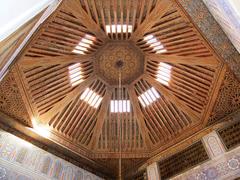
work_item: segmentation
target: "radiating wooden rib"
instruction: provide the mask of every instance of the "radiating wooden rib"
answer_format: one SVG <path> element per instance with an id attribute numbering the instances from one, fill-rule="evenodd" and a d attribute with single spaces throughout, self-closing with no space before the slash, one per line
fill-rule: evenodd
<path id="1" fill-rule="evenodd" d="M 168 135 L 166 134 L 171 135 L 171 133 L 164 123 L 163 123 L 162 119 L 163 117 L 161 113 L 161 115 L 156 112 L 156 109 L 160 109 L 162 107 L 153 108 L 155 107 L 155 103 L 153 106 L 150 106 L 146 108 L 143 108 L 143 113 L 144 111 L 148 118 L 148 121 L 152 122 L 151 123 L 152 128 L 155 129 L 155 132 L 158 132 L 158 128 L 159 129 L 159 133 L 157 133 L 158 135 L 157 135 L 159 139 L 160 142 L 161 139 L 159 138 L 159 134 L 160 132 L 162 134 L 163 138 L 167 136 Z M 140 93 L 138 90 L 138 96 L 142 94 L 146 91 L 146 89 L 142 89 Z M 165 130 L 161 128 L 163 128 L 164 126 Z M 140 87 L 139 88 L 140 90 Z M 158 121 L 159 120 L 161 121 Z"/>
<path id="2" fill-rule="evenodd" d="M 97 117 L 96 117 L 98 112 L 97 111 L 97 110 L 92 108 L 94 111 L 84 119 L 82 120 L 84 121 L 82 126 L 81 127 L 79 131 L 82 132 L 86 132 L 79 135 L 79 133 L 76 135 L 78 140 L 81 140 L 81 143 L 85 143 L 83 144 L 88 145 L 90 140 L 94 137 L 91 137 L 94 135 L 93 132 L 95 126 L 97 121 Z M 106 95 L 106 90 L 105 86 L 101 81 L 98 87 L 97 86 L 98 90 L 94 90 L 102 97 L 103 96 L 104 98 L 104 92 Z M 100 130 L 102 128 L 101 126 Z M 84 115 L 83 116 L 84 118 Z"/>
<path id="3" fill-rule="evenodd" d="M 130 38 L 129 37 L 128 30 L 128 25 L 130 24 L 129 20 L 130 22 L 130 12 L 131 2 L 128 2 L 131 0 L 125 0 L 127 1 L 126 4 L 126 24 L 127 28 L 126 35 L 126 39 Z"/>
<path id="4" fill-rule="evenodd" d="M 110 106 L 108 110 L 108 111 L 101 134 L 98 144 L 98 150 L 103 149 L 101 150 L 108 151 L 119 151 L 119 133 L 120 125 L 122 128 L 122 152 L 128 151 L 132 151 L 134 149 L 141 149 L 143 148 L 142 139 L 138 126 L 135 119 L 133 117 L 132 104 L 131 107 L 131 112 L 123 112 L 119 114 L 117 113 L 112 113 L 110 110 Z M 119 100 L 118 93 L 119 92 L 117 88 L 114 88 L 112 96 L 112 100 Z M 125 88 L 122 88 L 122 99 L 126 100 L 130 99 Z M 126 129 L 125 123 L 127 123 L 131 128 Z M 106 131 L 106 126 L 108 126 L 108 134 Z M 120 118 L 120 122 L 119 120 L 118 118 Z M 106 146 L 109 145 L 108 147 Z"/>
<path id="5" fill-rule="evenodd" d="M 134 32 L 136 21 L 137 7 L 138 3 L 136 3 L 132 1 L 130 1 L 132 6 L 132 9 L 134 10 L 130 10 L 130 11 L 132 15 L 131 18 L 132 16 L 131 20 L 132 18 L 132 29 Z"/>
<path id="6" fill-rule="evenodd" d="M 143 108 L 144 116 L 145 114 L 148 118 L 148 120 L 151 124 L 151 128 L 155 130 L 152 132 L 151 130 L 151 133 L 155 132 L 156 133 L 157 133 L 158 142 L 164 139 L 167 137 L 171 136 L 171 131 L 169 130 L 169 126 L 165 126 L 167 125 L 163 122 L 165 121 L 164 117 L 162 113 L 158 114 L 156 110 L 158 110 L 162 107 L 158 104 L 157 106 L 154 102 L 153 105 L 151 105 L 147 107 Z M 138 96 L 145 92 L 147 90 L 145 89 L 140 92 L 138 90 Z M 140 87 L 139 88 L 140 90 Z"/>
<path id="7" fill-rule="evenodd" d="M 120 17 L 121 31 L 121 40 L 123 40 L 124 39 L 123 34 L 123 12 L 124 14 L 123 9 L 123 3 L 124 2 L 120 1 Z"/>
<path id="8" fill-rule="evenodd" d="M 98 25 L 99 25 L 99 20 L 98 16 L 99 16 L 96 8 L 96 4 L 95 0 L 90 1 L 92 2 L 93 10 L 93 14 L 94 12 L 95 19 Z"/>
<path id="9" fill-rule="evenodd" d="M 48 122 L 56 113 L 61 111 L 68 103 L 72 101 L 73 98 L 77 96 L 80 92 L 90 84 L 95 78 L 96 77 L 92 76 L 78 85 L 73 91 L 69 93 L 66 97 L 56 104 L 55 105 L 51 110 L 39 117 L 40 122 L 42 122 L 44 124 L 48 123 Z"/>
<path id="10" fill-rule="evenodd" d="M 28 88 L 32 97 L 33 104 L 37 102 L 34 100 L 36 97 L 43 97 L 47 94 L 46 93 L 42 87 L 43 87 L 43 82 L 46 74 L 42 74 L 41 71 L 46 72 L 49 74 L 53 73 L 54 69 L 57 71 L 65 68 L 63 67 L 56 66 L 52 66 L 49 68 L 37 68 L 39 71 L 32 70 L 35 71 L 35 74 L 30 73 L 32 71 L 28 71 L 30 72 L 26 74 L 23 75 L 26 76 L 25 81 L 26 81 L 26 85 Z M 48 82 L 47 86 L 50 88 L 52 87 L 52 84 Z M 48 104 L 53 102 L 48 102 L 46 105 L 43 106 L 47 106 L 50 105 Z M 41 108 L 42 110 L 42 107 L 39 107 L 38 109 L 39 113 Z M 40 79 L 38 78 L 43 79 L 43 81 L 37 81 Z M 40 91 L 37 93 L 37 95 L 35 90 Z M 36 89 L 36 87 L 37 85 L 38 87 L 38 89 Z M 35 75 L 39 73 L 39 77 L 38 75 Z M 52 68 L 52 67 L 56 67 L 57 68 Z M 54 78 L 50 78 L 51 80 Z M 39 84 L 41 86 L 38 86 Z M 35 105 L 38 106 L 38 104 Z M 31 78 L 33 77 L 34 79 Z M 49 70 L 50 68 L 50 72 Z M 68 85 L 67 87 L 69 87 Z M 58 95 L 57 93 L 56 95 Z M 56 98 L 55 96 L 54 98 Z"/>
<path id="11" fill-rule="evenodd" d="M 76 139 L 82 143 L 82 140 L 85 133 L 85 135 L 89 132 L 85 131 L 84 132 L 84 128 L 88 127 L 89 123 L 93 122 L 92 121 L 92 115 L 96 113 L 96 109 L 93 108 L 86 103 L 82 101 L 81 104 L 79 104 L 77 105 L 79 110 L 76 112 L 75 113 L 75 117 L 72 117 L 73 121 L 73 123 L 70 123 L 70 124 L 67 129 L 68 129 L 66 133 L 74 139 Z M 97 93 L 99 92 L 94 88 L 96 87 L 100 86 L 99 85 L 103 87 L 103 84 L 98 80 L 93 84 L 91 85 L 90 89 Z M 87 129 L 90 130 L 90 128 Z M 102 95 L 101 93 L 100 96 Z M 84 134 L 82 133 L 85 132 Z"/>
<path id="12" fill-rule="evenodd" d="M 143 78 L 152 85 L 152 86 L 157 88 L 163 96 L 167 98 L 170 102 L 174 102 L 177 106 L 179 108 L 189 116 L 192 120 L 196 122 L 197 121 L 199 120 L 199 115 L 194 113 L 193 110 L 184 103 L 177 97 L 169 93 L 167 89 L 153 78 L 146 74 L 144 74 Z"/>
<path id="13" fill-rule="evenodd" d="M 101 41 L 106 41 L 108 38 L 102 30 L 93 20 L 84 10 L 81 5 L 79 1 L 77 0 L 68 0 L 63 3 L 63 6 L 67 9 L 78 18 L 83 22 L 84 22 L 84 25 L 94 33 L 98 39 L 103 40 Z"/>
<path id="14" fill-rule="evenodd" d="M 149 31 L 154 24 L 155 24 L 156 20 L 160 19 L 168 10 L 172 5 L 172 3 L 170 1 L 166 0 L 158 0 L 155 7 L 144 21 L 137 27 L 136 32 L 135 30 L 129 39 L 136 42 L 143 37 L 145 33 Z"/>
<path id="15" fill-rule="evenodd" d="M 128 91 L 129 97 L 133 107 L 134 114 L 137 120 L 142 136 L 147 148 L 150 148 L 151 146 L 151 142 L 148 134 L 148 130 L 144 121 L 144 117 L 141 110 L 139 105 L 137 96 L 135 92 L 134 87 L 133 85 L 132 85 L 128 87 Z"/>
<path id="16" fill-rule="evenodd" d="M 186 80 L 179 78 L 177 78 L 175 74 L 171 73 L 171 79 L 169 83 L 170 86 L 168 86 L 172 89 L 176 88 L 177 89 L 181 89 L 185 92 L 189 92 L 191 94 L 195 94 L 193 95 L 197 97 L 197 98 L 203 102 L 205 102 L 206 98 L 206 97 L 208 94 L 208 90 L 207 90 L 203 92 L 201 92 L 201 88 L 200 90 L 199 86 L 195 85 L 196 86 L 191 86 L 185 82 L 189 82 L 185 79 Z M 156 72 L 152 73 L 152 72 L 148 73 L 150 74 L 154 77 L 156 76 Z M 149 70 L 147 71 L 149 72 Z"/>
<path id="17" fill-rule="evenodd" d="M 97 112 L 98 111 L 94 108 L 88 105 L 87 104 L 87 108 L 83 108 L 80 104 L 79 106 L 82 112 L 76 113 L 78 114 L 74 123 L 72 125 L 70 130 L 69 128 L 69 136 L 71 136 L 74 138 L 76 138 L 82 140 L 83 137 L 83 133 L 81 132 L 87 132 L 85 133 L 84 134 L 88 133 L 90 133 L 86 131 L 89 131 L 90 129 L 88 126 L 88 125 L 91 121 L 94 116 Z M 98 80 L 93 86 L 97 87 L 97 89 L 93 87 L 90 87 L 91 89 L 101 96 L 103 96 L 103 92 L 105 91 L 105 85 Z M 84 117 L 85 119 L 82 118 Z M 85 102 L 84 104 L 86 104 Z"/>
<path id="18" fill-rule="evenodd" d="M 180 64 L 195 65 L 209 66 L 214 67 L 218 66 L 219 64 L 218 60 L 214 57 L 213 56 L 209 57 L 203 57 L 185 56 L 168 55 L 154 54 L 148 54 L 144 56 L 146 57 L 144 58 L 152 60 L 159 62 L 164 62 L 176 64 Z"/>
<path id="19" fill-rule="evenodd" d="M 113 7 L 113 18 L 116 32 L 115 35 L 115 39 L 118 40 L 117 26 L 118 22 L 117 11 L 117 1 L 113 0 L 112 2 L 111 0 Z"/>
<path id="20" fill-rule="evenodd" d="M 209 90 L 209 86 L 207 85 L 202 83 L 202 79 L 198 79 L 196 80 L 192 74 L 186 74 L 185 71 L 175 67 L 172 67 L 171 75 L 171 79 L 170 84 L 172 80 L 175 84 L 181 84 L 184 86 L 190 87 L 196 92 L 200 94 L 204 97 L 208 94 Z M 151 73 L 156 74 L 153 76 L 156 76 L 158 64 L 152 65 L 150 65 L 150 61 L 148 61 L 148 65 L 146 66 L 150 67 L 146 70 L 149 71 Z M 154 70 L 156 71 L 153 71 Z"/>
<path id="21" fill-rule="evenodd" d="M 49 125 L 51 126 L 58 131 L 61 131 L 62 130 L 62 126 L 64 126 L 64 122 L 65 124 L 67 120 L 69 115 L 70 115 L 70 113 L 73 109 L 74 108 L 76 103 L 79 103 L 77 102 L 81 100 L 80 99 L 79 96 L 75 96 L 77 97 L 72 101 L 68 104 L 70 105 L 65 106 L 65 107 L 53 121 L 49 121 Z"/>
<path id="22" fill-rule="evenodd" d="M 91 55 L 66 55 L 64 56 L 50 57 L 36 58 L 28 57 L 24 57 L 18 62 L 21 66 L 25 67 L 42 66 L 46 66 L 56 64 L 64 64 L 80 62 L 79 63 L 86 61 L 92 61 L 94 57 Z"/>
<path id="23" fill-rule="evenodd" d="M 144 6 L 146 5 L 145 2 L 145 0 L 141 0 L 143 1 L 140 1 L 141 6 L 140 4 L 140 11 L 139 9 L 140 13 L 139 11 L 138 23 L 137 21 L 138 26 L 141 24 L 144 10 Z"/>
<path id="24" fill-rule="evenodd" d="M 195 97 L 203 103 L 206 101 L 206 98 L 208 94 L 208 90 L 202 92 L 201 88 L 198 87 L 200 86 L 194 85 L 196 86 L 192 86 L 192 82 L 191 84 L 187 84 L 188 81 L 177 77 L 176 76 L 174 73 L 171 73 L 171 79 L 169 83 L 171 89 L 182 90 L 184 92 L 189 92 L 191 97 L 194 93 L 194 97 Z M 153 77 L 156 76 L 157 72 L 157 69 L 155 72 L 149 69 L 148 68 L 147 72 L 153 76 Z"/>
<path id="25" fill-rule="evenodd" d="M 69 92 L 73 89 L 69 81 L 68 74 L 68 68 L 69 64 L 65 64 L 67 65 L 59 65 L 49 66 L 46 68 L 39 67 L 35 68 L 33 68 L 25 72 L 26 79 L 27 79 L 30 92 L 31 93 L 33 102 L 35 103 L 40 114 L 44 113 L 50 108 L 58 101 L 62 98 Z M 82 76 L 86 79 L 91 75 L 92 68 L 91 63 L 86 61 L 86 62 L 81 63 L 80 67 L 82 68 L 82 72 L 83 72 Z"/>
<path id="26" fill-rule="evenodd" d="M 106 31 L 107 33 L 106 29 L 106 25 L 104 12 L 104 8 L 103 1 L 97 1 L 99 4 L 100 10 L 99 8 L 100 11 L 102 23 L 105 33 Z"/>
<path id="27" fill-rule="evenodd" d="M 153 0 L 149 0 L 146 5 L 147 5 L 147 8 L 145 18 L 147 18 L 149 16 L 151 9 L 153 5 Z"/>
<path id="28" fill-rule="evenodd" d="M 161 113 L 162 113 L 165 120 L 166 124 L 169 128 L 170 130 L 171 128 L 171 133 L 174 134 L 179 130 L 176 128 L 175 127 L 175 123 L 172 122 L 174 118 L 170 118 L 168 112 L 167 114 L 167 109 L 166 105 L 164 108 L 164 103 L 159 103 L 161 106 L 161 108 L 156 108 L 156 112 L 157 111 Z M 142 84 L 145 88 L 145 92 L 146 91 L 151 88 L 146 82 L 147 81 L 141 81 L 140 80 L 140 84 L 142 82 Z M 151 103 L 153 104 L 149 106 L 151 106 L 157 103 Z M 162 99 L 164 99 L 163 97 Z"/>
<path id="29" fill-rule="evenodd" d="M 100 110 L 98 113 L 97 117 L 97 121 L 95 127 L 93 131 L 93 134 L 92 141 L 91 141 L 89 146 L 92 148 L 96 149 L 97 143 L 98 145 L 99 138 L 101 131 L 101 130 L 103 126 L 105 117 L 107 113 L 108 108 L 110 103 L 112 92 L 110 89 L 107 89 L 106 93 L 103 98 L 101 105 Z"/>

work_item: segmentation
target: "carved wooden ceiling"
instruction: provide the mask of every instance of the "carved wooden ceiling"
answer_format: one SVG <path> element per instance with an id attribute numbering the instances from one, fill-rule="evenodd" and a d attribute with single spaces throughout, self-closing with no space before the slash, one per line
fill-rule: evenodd
<path id="1" fill-rule="evenodd" d="M 197 132 L 206 127 L 216 101 L 227 68 L 181 7 L 173 0 L 152 0 L 148 1 L 114 0 L 91 1 L 81 0 L 64 0 L 58 8 L 42 25 L 20 55 L 12 70 L 20 93 L 30 118 L 45 127 L 53 136 L 58 138 L 58 142 L 74 152 L 85 156 L 101 164 L 107 164 L 105 159 L 116 159 L 122 156 L 125 160 L 125 169 L 129 161 L 135 166 L 141 162 Z M 121 89 L 117 88 L 119 74 L 116 65 L 120 60 L 123 66 L 121 71 L 123 85 Z M 33 126 L 26 118 L 23 122 L 29 126 Z M 119 141 L 120 132 L 122 138 L 121 149 Z M 18 113 L 15 117 L 21 121 L 24 117 L 20 118 Z M 113 161 L 113 167 L 118 167 L 117 163 Z M 15 103 L 19 103 L 12 98 Z"/>

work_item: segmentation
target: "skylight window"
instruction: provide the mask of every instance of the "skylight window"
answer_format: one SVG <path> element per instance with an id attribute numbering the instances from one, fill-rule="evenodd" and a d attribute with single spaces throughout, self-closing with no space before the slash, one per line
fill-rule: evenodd
<path id="1" fill-rule="evenodd" d="M 86 54 L 84 53 L 88 51 L 88 48 L 90 48 L 90 44 L 91 45 L 95 42 L 93 41 L 97 39 L 96 38 L 90 35 L 86 34 L 81 40 L 77 46 L 76 46 L 72 52 L 78 54 Z"/>
<path id="2" fill-rule="evenodd" d="M 139 96 L 138 98 L 142 106 L 145 107 L 156 101 L 159 97 L 160 99 L 160 95 L 154 87 L 153 87 L 149 89 Z"/>
<path id="3" fill-rule="evenodd" d="M 151 35 L 148 35 L 144 37 L 144 42 L 145 40 L 147 45 L 148 43 L 149 47 L 150 47 L 154 50 L 152 51 L 155 51 L 156 54 L 167 52 L 166 48 L 165 50 L 163 43 L 162 45 L 161 43 L 155 36 L 150 34 Z"/>
<path id="4" fill-rule="evenodd" d="M 118 113 L 118 112 L 122 113 L 126 112 L 130 112 L 130 100 L 111 100 L 110 105 L 110 112 L 113 113 Z"/>
<path id="5" fill-rule="evenodd" d="M 113 33 L 119 33 L 123 32 L 124 33 L 129 32 L 127 33 L 132 33 L 132 25 L 128 25 L 124 24 L 122 25 L 118 24 L 116 25 L 106 25 L 106 29 L 107 33 L 108 34 L 112 32 Z"/>
<path id="6" fill-rule="evenodd" d="M 87 88 L 82 94 L 80 97 L 80 99 L 84 101 L 90 105 L 91 107 L 98 108 L 103 98 L 99 95 L 93 91 L 89 88 Z"/>
<path id="7" fill-rule="evenodd" d="M 171 76 L 171 72 L 172 66 L 166 63 L 160 62 L 159 65 L 156 77 L 157 81 L 161 82 L 160 83 L 168 86 L 169 84 L 169 83 Z"/>
<path id="8" fill-rule="evenodd" d="M 80 63 L 75 63 L 77 64 L 74 64 L 68 67 L 68 70 L 70 82 L 72 86 L 75 86 L 79 84 L 83 81 L 83 78 Z"/>

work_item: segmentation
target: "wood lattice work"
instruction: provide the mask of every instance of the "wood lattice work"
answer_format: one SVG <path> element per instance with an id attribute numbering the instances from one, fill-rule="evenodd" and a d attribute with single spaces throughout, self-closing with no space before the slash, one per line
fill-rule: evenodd
<path id="1" fill-rule="evenodd" d="M 164 143 L 171 137 L 173 137 L 183 130 L 192 123 L 192 120 L 178 107 L 172 102 L 165 98 L 165 96 L 158 91 L 159 95 L 160 95 L 158 99 L 149 105 L 150 106 L 144 107 L 139 103 L 142 113 L 143 118 L 144 116 L 144 121 L 148 130 L 148 132 L 150 136 L 151 142 L 154 144 L 160 143 Z M 148 82 L 144 80 L 140 80 L 135 85 L 135 92 L 138 97 L 149 89 L 153 88 L 152 87 Z"/>
<path id="2" fill-rule="evenodd" d="M 208 97 L 209 97 L 212 86 L 213 78 L 214 80 L 215 69 L 210 67 L 205 66 L 193 65 L 177 64 L 167 63 L 167 65 L 170 69 L 170 73 L 165 75 L 166 77 L 169 76 L 169 81 L 166 85 L 163 80 L 163 85 L 173 94 L 186 103 L 186 105 L 192 109 L 192 110 L 198 114 L 201 114 L 205 107 L 208 101 Z M 165 72 L 159 72 L 159 68 L 163 63 L 152 60 L 147 61 L 147 71 L 153 78 L 157 78 L 158 76 L 163 74 Z M 161 78 L 159 80 L 161 83 Z"/>
<path id="3" fill-rule="evenodd" d="M 30 117 L 36 119 L 39 124 L 45 126 L 50 132 L 55 142 L 60 144 L 68 150 L 101 164 L 104 158 L 114 160 L 111 168 L 116 170 L 118 166 L 117 158 L 122 157 L 126 160 L 124 165 L 127 170 L 127 164 L 136 161 L 138 166 L 145 160 L 203 129 L 207 125 L 225 75 L 226 67 L 218 56 L 175 0 L 152 0 L 148 1 L 116 0 L 64 0 L 56 10 L 41 26 L 20 54 L 13 69 L 14 75 L 18 88 Z M 120 71 L 121 68 L 122 85 L 121 90 L 117 90 Z M 117 67 L 120 61 L 122 68 Z M 123 140 L 120 144 L 120 135 Z"/>
<path id="4" fill-rule="evenodd" d="M 227 127 L 220 129 L 218 132 L 223 141 L 225 145 L 228 150 L 232 149 L 236 147 L 240 144 L 240 122 L 238 121 L 232 124 Z"/>
<path id="5" fill-rule="evenodd" d="M 82 144 L 87 146 L 90 142 L 91 138 L 93 135 L 93 131 L 96 124 L 97 116 L 101 110 L 101 106 L 93 107 L 95 106 L 89 106 L 89 104 L 81 97 L 83 97 L 83 93 L 87 91 L 86 90 L 85 88 L 81 93 L 72 100 L 62 111 L 57 114 L 50 120 L 48 124 L 52 128 L 56 131 L 73 140 L 74 142 Z M 96 80 L 90 84 L 89 88 L 93 91 L 99 95 L 105 99 L 107 95 L 106 91 L 106 87 L 100 80 Z M 92 94 L 88 93 L 89 97 L 89 99 L 93 99 L 94 94 Z M 97 99 L 96 104 L 98 101 Z"/>
<path id="6" fill-rule="evenodd" d="M 90 54 L 96 50 L 102 43 L 102 41 L 96 38 L 88 29 L 84 24 L 85 23 L 81 21 L 69 11 L 62 7 L 60 7 L 57 12 L 54 13 L 41 28 L 42 29 L 38 31 L 38 35 L 33 39 L 31 44 L 26 52 L 24 52 L 23 57 L 26 57 L 26 61 L 30 59 L 33 61 L 35 57 L 36 58 L 42 58 L 77 54 L 73 52 L 73 51 L 78 44 L 80 43 L 83 38 L 87 41 L 91 41 L 84 46 L 84 45 L 79 48 L 83 54 Z M 51 60 L 51 58 L 48 59 Z"/>
<path id="7" fill-rule="evenodd" d="M 189 147 L 178 153 L 170 157 L 159 162 L 159 166 L 161 174 L 161 178 L 163 179 L 167 179 L 174 176 L 175 175 L 180 173 L 187 169 L 195 166 L 209 159 L 208 155 L 207 154 L 201 141 L 195 143 Z"/>
<path id="8" fill-rule="evenodd" d="M 79 0 L 83 8 L 92 18 L 106 33 L 110 39 L 119 40 L 125 40 L 129 39 L 133 31 L 137 29 L 137 28 L 150 14 L 156 5 L 157 0 L 152 0 L 146 4 L 146 1 L 132 1 L 128 0 L 124 1 L 113 1 L 109 0 L 99 1 L 89 1 Z"/>
<path id="9" fill-rule="evenodd" d="M 144 144 L 141 133 L 139 129 L 139 127 L 133 111 L 132 105 L 127 103 L 127 101 L 130 103 L 130 101 L 128 93 L 126 88 L 122 88 L 121 92 L 116 88 L 115 88 L 112 95 L 111 100 L 114 103 L 110 103 L 110 106 L 108 106 L 108 111 L 104 121 L 101 134 L 99 138 L 98 145 L 97 147 L 98 151 L 114 152 L 118 152 L 120 147 L 119 137 L 121 134 L 122 138 L 121 147 L 123 152 L 130 152 L 134 149 L 143 150 L 144 148 Z M 119 106 L 123 112 L 124 113 L 118 114 L 117 111 L 113 112 L 111 112 L 115 109 L 116 109 L 116 111 Z M 121 103 L 121 105 L 118 101 L 119 93 L 120 93 L 122 101 L 125 101 L 126 103 Z M 120 131 L 121 128 L 121 133 Z"/>
<path id="10" fill-rule="evenodd" d="M 36 110 L 37 116 L 41 116 L 43 114 L 48 112 L 55 104 L 63 99 L 66 95 L 74 90 L 74 88 L 71 84 L 70 79 L 68 76 L 69 72 L 69 68 L 72 64 L 67 63 L 65 64 L 59 64 L 44 66 L 38 66 L 31 68 L 24 69 L 22 73 L 29 91 L 29 95 L 31 96 L 32 102 Z M 81 70 L 83 78 L 81 79 L 85 80 L 90 77 L 93 71 L 93 63 L 90 61 L 85 61 L 80 63 Z"/>
<path id="11" fill-rule="evenodd" d="M 176 6 L 172 6 L 161 18 L 161 16 L 155 19 L 153 26 L 147 31 L 143 35 L 142 39 L 135 39 L 138 41 L 137 43 L 144 52 L 153 53 L 157 52 L 159 50 L 155 50 L 152 43 L 148 43 L 143 39 L 149 35 L 155 36 L 156 40 L 161 43 L 166 52 L 163 51 L 164 54 L 173 55 L 187 56 L 208 57 L 212 55 L 208 48 L 204 44 L 196 31 L 190 22 Z"/>

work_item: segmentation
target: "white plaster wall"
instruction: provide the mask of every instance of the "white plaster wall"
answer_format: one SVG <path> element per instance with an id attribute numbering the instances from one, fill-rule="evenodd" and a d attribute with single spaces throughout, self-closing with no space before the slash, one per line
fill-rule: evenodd
<path id="1" fill-rule="evenodd" d="M 0 41 L 1 41 L 7 37 L 20 27 L 20 26 L 24 24 L 33 17 L 40 12 L 45 8 L 51 3 L 54 1 L 52 0 L 0 0 Z"/>

